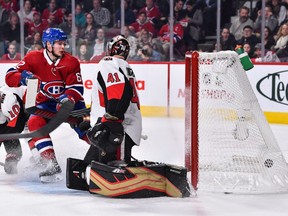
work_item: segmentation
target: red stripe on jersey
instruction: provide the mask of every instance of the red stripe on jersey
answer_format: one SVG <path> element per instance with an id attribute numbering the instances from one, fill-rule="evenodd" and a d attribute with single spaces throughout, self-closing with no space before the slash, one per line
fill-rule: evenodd
<path id="1" fill-rule="evenodd" d="M 114 99 L 118 99 L 120 100 L 123 95 L 124 91 L 125 83 L 118 83 L 120 84 L 115 84 L 108 87 L 107 88 L 107 99 L 109 100 Z"/>
<path id="2" fill-rule="evenodd" d="M 99 103 L 101 107 L 105 107 L 105 102 L 103 93 L 98 90 L 99 99 Z"/>

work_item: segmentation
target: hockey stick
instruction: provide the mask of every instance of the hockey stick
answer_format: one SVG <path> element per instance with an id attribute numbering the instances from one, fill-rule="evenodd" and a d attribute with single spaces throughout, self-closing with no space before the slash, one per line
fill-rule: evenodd
<path id="1" fill-rule="evenodd" d="M 46 135 L 50 133 L 54 130 L 64 122 L 66 121 L 69 116 L 70 112 L 74 109 L 74 105 L 71 101 L 67 101 L 63 103 L 60 109 L 56 114 L 54 118 L 53 118 L 44 126 L 38 130 L 28 133 L 24 133 L 20 134 L 18 133 L 4 134 L 0 134 L 0 140 L 11 140 L 23 138 L 28 138 L 41 137 Z"/>
<path id="2" fill-rule="evenodd" d="M 70 124 L 78 124 L 84 121 L 90 120 L 89 119 L 90 113 L 90 109 L 88 108 L 83 108 L 85 109 L 75 110 L 71 111 L 68 117 L 65 122 L 69 123 Z M 29 108 L 25 110 L 30 114 L 38 115 L 48 119 L 56 118 L 55 117 L 57 113 L 56 112 L 52 112 L 47 110 L 43 110 L 35 106 L 32 107 L 29 107 Z"/>

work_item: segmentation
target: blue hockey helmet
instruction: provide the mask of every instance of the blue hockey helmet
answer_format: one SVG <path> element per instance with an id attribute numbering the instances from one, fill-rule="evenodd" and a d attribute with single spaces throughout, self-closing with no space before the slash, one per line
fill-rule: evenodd
<path id="1" fill-rule="evenodd" d="M 53 45 L 55 41 L 65 41 L 67 40 L 67 36 L 65 32 L 62 29 L 58 28 L 48 28 L 43 32 L 42 39 L 43 46 L 46 47 L 46 44 L 48 41 Z"/>
<path id="2" fill-rule="evenodd" d="M 126 60 L 129 54 L 130 48 L 129 42 L 128 41 L 125 37 L 121 35 L 116 35 L 118 36 L 113 37 L 110 42 L 107 43 L 107 55 L 112 56 L 116 55 L 123 56 L 125 60 Z"/>

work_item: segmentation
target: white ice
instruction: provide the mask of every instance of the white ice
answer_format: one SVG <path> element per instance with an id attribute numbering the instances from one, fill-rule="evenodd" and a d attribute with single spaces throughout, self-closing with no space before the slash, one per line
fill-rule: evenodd
<path id="1" fill-rule="evenodd" d="M 52 216 L 86 216 L 91 215 L 104 216 L 152 216 L 156 215 L 165 216 L 183 215 L 196 216 L 238 216 L 242 215 L 249 216 L 273 216 L 288 215 L 287 210 L 288 194 L 252 195 L 219 194 L 211 193 L 198 193 L 196 197 L 182 198 L 172 198 L 168 197 L 141 199 L 125 199 L 107 198 L 81 191 L 66 189 L 65 180 L 59 183 L 49 184 L 43 184 L 39 182 L 36 172 L 24 172 L 24 168 L 29 164 L 29 157 L 32 156 L 24 139 L 22 142 L 24 156 L 19 165 L 19 173 L 15 176 L 9 176 L 4 172 L 3 167 L 0 167 L 0 208 L 1 216 L 43 216 L 47 215 Z M 142 142 L 140 147 L 135 147 L 132 154 L 137 158 L 179 165 L 184 165 L 184 120 L 179 118 L 143 118 L 143 125 L 144 129 L 143 133 L 148 135 L 148 140 Z M 67 124 L 60 125 L 62 126 L 52 133 L 57 156 L 63 170 L 65 171 L 65 162 L 67 157 L 73 157 L 82 159 L 88 147 L 84 142 L 78 140 L 76 134 Z M 288 156 L 288 144 L 286 140 L 287 137 L 288 125 L 270 125 L 280 146 L 287 160 Z M 3 145 L 0 150 L 0 161 L 4 162 L 5 151 Z"/>

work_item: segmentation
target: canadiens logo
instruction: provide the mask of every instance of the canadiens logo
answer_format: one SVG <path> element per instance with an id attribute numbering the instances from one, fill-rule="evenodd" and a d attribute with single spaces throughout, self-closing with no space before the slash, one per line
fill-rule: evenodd
<path id="1" fill-rule="evenodd" d="M 53 82 L 46 83 L 43 87 L 44 90 L 52 95 L 57 97 L 58 96 L 63 93 L 64 89 L 64 85 L 62 81 L 51 81 Z"/>

